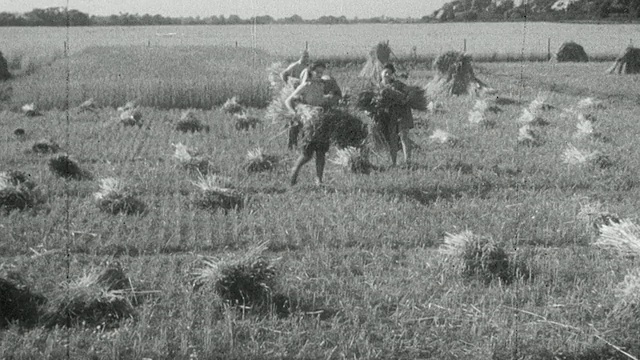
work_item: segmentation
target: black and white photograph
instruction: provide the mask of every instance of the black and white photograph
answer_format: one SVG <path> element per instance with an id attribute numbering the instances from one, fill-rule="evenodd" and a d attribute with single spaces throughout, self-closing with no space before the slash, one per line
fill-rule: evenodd
<path id="1" fill-rule="evenodd" d="M 638 360 L 640 356 L 640 0 L 186 0 L 0 0 L 0 360 L 277 360 L 419 360 Z"/>

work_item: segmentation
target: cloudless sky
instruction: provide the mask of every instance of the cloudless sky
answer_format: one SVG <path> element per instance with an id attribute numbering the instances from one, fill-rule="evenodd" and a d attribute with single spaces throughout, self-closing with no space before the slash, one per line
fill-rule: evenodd
<path id="1" fill-rule="evenodd" d="M 182 0 L 68 0 L 69 8 L 78 10 L 93 15 L 107 15 L 123 13 L 159 15 L 177 17 L 194 16 L 207 17 L 213 15 L 222 15 L 227 16 L 234 14 L 246 19 L 254 15 L 269 15 L 277 19 L 291 16 L 296 14 L 305 19 L 314 19 L 324 15 L 369 18 L 384 15 L 388 17 L 413 18 L 419 18 L 425 15 L 429 15 L 450 0 Z M 0 0 L 0 12 L 4 11 L 24 13 L 30 11 L 34 8 L 63 7 L 67 5 L 67 0 Z"/>

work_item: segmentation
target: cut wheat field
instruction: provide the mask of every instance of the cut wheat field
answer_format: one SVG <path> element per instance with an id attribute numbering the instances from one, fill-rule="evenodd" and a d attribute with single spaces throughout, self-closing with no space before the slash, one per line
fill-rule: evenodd
<path id="1" fill-rule="evenodd" d="M 264 107 L 270 98 L 267 67 L 279 58 L 245 49 L 209 48 L 153 49 L 132 47 L 119 49 L 136 56 L 168 59 L 157 64 L 104 58 L 114 48 L 92 48 L 58 61 L 31 74 L 10 81 L 0 117 L 0 186 L 11 187 L 10 171 L 21 171 L 33 185 L 34 201 L 26 209 L 0 212 L 0 276 L 41 297 L 24 321 L 0 321 L 0 359 L 521 359 L 634 359 L 640 356 L 640 295 L 638 212 L 640 202 L 639 77 L 604 75 L 607 64 L 497 63 L 475 65 L 476 75 L 498 91 L 495 113 L 482 108 L 475 97 L 436 98 L 440 110 L 415 112 L 416 126 L 410 133 L 417 146 L 411 166 L 390 167 L 387 153 L 371 153 L 374 172 L 356 175 L 329 161 L 323 186 L 313 185 L 313 165 L 304 166 L 298 186 L 288 186 L 289 172 L 297 154 L 286 150 L 285 126 L 264 120 Z M 329 68 L 330 72 L 353 99 L 362 83 L 355 68 Z M 125 277 L 127 286 L 87 290 L 99 282 L 97 274 L 116 263 Z M 234 95 L 256 122 L 244 129 L 222 104 Z M 409 69 L 408 84 L 425 85 L 434 73 L 423 69 Z M 270 156 L 268 164 L 254 172 L 248 165 L 248 152 Z M 70 94 L 67 104 L 63 71 L 71 63 Z M 26 116 L 20 107 L 31 102 L 42 116 Z M 71 161 L 80 168 L 74 172 L 57 166 L 55 161 Z M 77 108 L 87 98 L 96 100 L 91 112 Z M 138 100 L 136 111 L 120 109 L 128 100 Z M 215 208 L 224 201 L 239 205 L 229 210 Z M 90 308 L 88 299 L 102 299 L 102 307 Z M 535 118 L 525 119 L 533 101 Z M 219 61 L 214 52 L 236 60 Z M 80 308 L 72 299 L 86 299 Z M 327 159 L 338 156 L 333 147 Z M 112 198 L 108 191 L 125 194 Z"/>

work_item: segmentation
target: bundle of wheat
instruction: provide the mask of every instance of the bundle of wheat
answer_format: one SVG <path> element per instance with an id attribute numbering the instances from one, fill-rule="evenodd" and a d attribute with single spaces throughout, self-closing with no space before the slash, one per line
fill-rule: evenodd
<path id="1" fill-rule="evenodd" d="M 67 282 L 48 305 L 50 311 L 45 317 L 45 323 L 46 327 L 59 326 L 80 326 L 99 327 L 103 329 L 110 329 L 118 327 L 121 320 L 134 319 L 136 315 L 132 301 L 135 292 L 130 281 L 119 264 L 108 266 L 103 272 L 93 269 L 74 281 Z"/>
<path id="2" fill-rule="evenodd" d="M 233 96 L 233 97 L 229 99 L 223 104 L 222 109 L 225 113 L 232 114 L 234 114 L 239 113 L 244 111 L 243 107 L 238 103 L 238 100 L 236 96 Z"/>
<path id="3" fill-rule="evenodd" d="M 571 165 L 588 164 L 596 166 L 602 168 L 607 168 L 612 167 L 613 163 L 609 157 L 599 151 L 593 151 L 591 152 L 578 150 L 574 145 L 570 144 L 569 145 L 563 154 L 563 158 L 564 162 Z"/>
<path id="4" fill-rule="evenodd" d="M 31 104 L 26 104 L 21 107 L 22 112 L 26 115 L 24 116 L 32 117 L 41 116 L 43 115 L 36 107 L 35 103 L 29 103 Z"/>
<path id="5" fill-rule="evenodd" d="M 369 174 L 374 167 L 369 160 L 369 151 L 365 148 L 348 147 L 343 149 L 339 149 L 336 154 L 336 159 L 331 160 L 333 163 L 342 167 L 347 171 L 358 174 Z"/>
<path id="6" fill-rule="evenodd" d="M 471 64 L 472 60 L 471 56 L 467 54 L 454 51 L 450 51 L 440 55 L 434 60 L 432 68 L 436 69 L 436 74 L 432 80 L 427 84 L 425 90 L 429 96 L 435 96 L 439 94 L 454 95 L 473 94 L 478 95 L 495 93 L 495 90 L 490 88 L 484 83 L 476 78 Z"/>
<path id="7" fill-rule="evenodd" d="M 199 118 L 197 116 L 194 110 L 190 109 L 183 112 L 179 120 L 176 124 L 176 130 L 183 132 L 198 132 L 202 131 L 209 132 L 210 130 L 209 125 L 203 125 Z"/>
<path id="8" fill-rule="evenodd" d="M 617 285 L 614 290 L 614 295 L 616 302 L 609 316 L 619 320 L 625 323 L 634 322 L 640 317 L 640 269 L 636 268 L 630 270 L 625 276 L 624 280 Z"/>
<path id="9" fill-rule="evenodd" d="M 175 151 L 173 157 L 178 160 L 182 167 L 189 171 L 196 172 L 203 175 L 206 175 L 213 171 L 212 165 L 208 159 L 204 157 L 195 149 L 188 147 L 181 143 L 176 144 L 171 144 L 175 147 Z"/>
<path id="10" fill-rule="evenodd" d="M 268 242 L 264 242 L 249 249 L 241 255 L 227 258 L 202 257 L 200 268 L 194 271 L 194 290 L 207 289 L 212 289 L 221 300 L 230 305 L 242 307 L 243 310 L 262 311 L 269 309 L 273 299 L 274 289 L 277 284 L 277 272 L 274 263 L 261 254 L 267 249 Z"/>
<path id="11" fill-rule="evenodd" d="M 539 146 L 543 144 L 543 141 L 539 133 L 535 130 L 529 125 L 525 125 L 520 128 L 518 133 L 517 142 L 522 145 L 534 147 L 535 146 Z"/>
<path id="12" fill-rule="evenodd" d="M 52 153 L 56 153 L 60 150 L 60 146 L 56 143 L 54 141 L 46 139 L 45 140 L 44 138 L 37 141 L 33 144 L 31 148 L 32 152 L 37 153 L 45 154 Z"/>
<path id="13" fill-rule="evenodd" d="M 113 178 L 105 178 L 101 180 L 100 188 L 98 192 L 94 193 L 94 198 L 99 209 L 102 211 L 115 215 L 122 213 L 127 215 L 142 214 L 145 212 L 146 208 L 145 204 L 129 191 L 120 180 Z"/>
<path id="14" fill-rule="evenodd" d="M 546 101 L 551 97 L 551 94 L 547 92 L 540 92 L 533 101 L 532 100 L 528 107 L 529 111 L 534 114 L 538 114 L 542 111 L 546 111 L 551 110 L 556 108 L 552 105 Z"/>
<path id="15" fill-rule="evenodd" d="M 517 120 L 519 122 L 527 125 L 536 126 L 545 126 L 550 124 L 541 117 L 539 111 L 532 111 L 527 108 L 523 108 L 521 115 Z"/>
<path id="16" fill-rule="evenodd" d="M 455 136 L 443 130 L 439 129 L 435 129 L 433 133 L 429 138 L 431 142 L 442 144 L 448 144 L 452 146 L 453 146 L 459 143 L 459 139 Z"/>
<path id="17" fill-rule="evenodd" d="M 616 60 L 612 67 L 607 70 L 608 73 L 627 74 L 636 74 L 640 73 L 640 49 L 628 46 Z"/>
<path id="18" fill-rule="evenodd" d="M 368 54 L 367 62 L 361 71 L 359 75 L 360 77 L 372 79 L 376 82 L 380 82 L 380 74 L 384 65 L 389 62 L 392 51 L 389 45 L 388 39 L 386 42 L 381 42 L 376 45 L 372 48 Z"/>
<path id="19" fill-rule="evenodd" d="M 19 171 L 9 171 L 7 172 L 0 172 L 0 209 L 7 213 L 8 213 L 14 210 L 24 210 L 33 207 L 42 200 L 39 195 L 35 190 L 35 184 L 27 179 L 27 175 Z"/>
<path id="20" fill-rule="evenodd" d="M 18 140 L 22 141 L 26 139 L 26 131 L 22 128 L 18 128 L 14 130 L 14 134 Z"/>
<path id="21" fill-rule="evenodd" d="M 241 131 L 241 130 L 248 131 L 251 127 L 251 129 L 255 129 L 260 122 L 258 118 L 251 116 L 244 112 L 234 114 L 235 126 L 236 130 Z"/>
<path id="22" fill-rule="evenodd" d="M 615 214 L 613 214 L 602 209 L 602 204 L 598 202 L 590 203 L 582 204 L 579 212 L 577 216 L 578 219 L 585 223 L 588 228 L 595 230 L 597 234 L 601 234 L 601 227 L 605 225 L 609 226 L 620 223 L 621 219 Z"/>
<path id="23" fill-rule="evenodd" d="M 205 177 L 201 175 L 198 181 L 193 184 L 202 190 L 193 203 L 199 208 L 214 211 L 220 209 L 226 214 L 230 210 L 239 210 L 244 207 L 245 197 L 243 193 L 233 188 L 230 179 L 215 175 L 209 175 Z"/>
<path id="24" fill-rule="evenodd" d="M 367 124 L 362 121 L 359 117 L 340 109 L 334 109 L 328 112 L 326 116 L 334 117 L 331 121 L 333 125 L 333 130 L 331 134 L 331 141 L 339 150 L 347 147 L 359 147 L 363 145 L 368 135 Z"/>
<path id="25" fill-rule="evenodd" d="M 581 99 L 577 104 L 577 109 L 581 110 L 594 109 L 606 109 L 606 106 L 603 101 L 592 97 L 586 97 L 588 98 Z"/>
<path id="26" fill-rule="evenodd" d="M 491 112 L 495 114 L 499 113 L 503 111 L 500 107 L 494 104 L 489 103 L 486 99 L 477 99 L 472 110 L 474 110 L 482 113 Z"/>
<path id="27" fill-rule="evenodd" d="M 292 94 L 295 89 L 292 85 L 286 83 L 280 90 L 277 94 L 269 104 L 265 113 L 265 119 L 270 120 L 274 124 L 290 124 L 294 121 L 295 115 L 291 113 L 285 104 L 286 99 Z"/>
<path id="28" fill-rule="evenodd" d="M 98 109 L 93 98 L 90 98 L 79 105 L 77 109 L 79 113 L 88 112 L 94 112 Z"/>
<path id="29" fill-rule="evenodd" d="M 34 293 L 25 285 L 0 277 L 0 329 L 5 328 L 11 324 L 18 324 L 19 326 L 30 327 L 36 325 L 41 314 L 40 307 L 46 303 L 46 298 L 40 294 Z"/>
<path id="30" fill-rule="evenodd" d="M 70 157 L 66 154 L 61 154 L 50 158 L 48 164 L 50 169 L 54 174 L 58 176 L 66 179 L 83 180 L 88 180 L 92 178 L 92 175 L 87 171 L 83 169 Z"/>
<path id="31" fill-rule="evenodd" d="M 613 222 L 600 226 L 600 236 L 593 244 L 594 246 L 615 252 L 623 256 L 632 257 L 636 257 L 640 256 L 640 227 L 627 219 L 623 219 L 618 222 Z"/>
<path id="32" fill-rule="evenodd" d="M 278 156 L 265 154 L 261 148 L 256 148 L 248 151 L 244 167 L 248 172 L 259 172 L 273 170 L 277 164 L 279 160 Z"/>
<path id="33" fill-rule="evenodd" d="M 135 107 L 136 108 L 128 108 L 119 113 L 119 120 L 122 125 L 127 126 L 135 126 L 142 127 L 143 123 L 142 118 L 142 113 L 139 108 Z"/>
<path id="34" fill-rule="evenodd" d="M 516 272 L 513 264 L 503 246 L 492 239 L 487 237 L 478 236 L 467 230 L 457 234 L 446 233 L 444 242 L 440 250 L 443 254 L 460 259 L 462 263 L 462 273 L 464 277 L 480 280 L 487 283 L 497 279 L 507 284 L 511 283 L 516 278 Z"/>
<path id="35" fill-rule="evenodd" d="M 478 125 L 489 128 L 494 127 L 495 127 L 496 123 L 496 120 L 492 118 L 488 118 L 485 114 L 485 112 L 475 109 L 470 111 L 469 112 L 469 116 L 468 120 L 470 124 Z"/>
<path id="36" fill-rule="evenodd" d="M 580 45 L 572 41 L 570 41 L 562 44 L 557 52 L 554 57 L 556 61 L 561 62 L 588 62 L 588 57 L 583 47 Z"/>

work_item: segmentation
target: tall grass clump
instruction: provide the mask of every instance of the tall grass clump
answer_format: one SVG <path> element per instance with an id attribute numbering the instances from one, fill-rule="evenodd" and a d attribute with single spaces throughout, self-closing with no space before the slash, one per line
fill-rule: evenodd
<path id="1" fill-rule="evenodd" d="M 69 56 L 69 67 L 71 67 L 69 101 L 70 106 L 76 107 L 88 98 L 92 98 L 102 106 L 116 108 L 127 99 L 136 98 L 139 106 L 166 109 L 178 108 L 185 109 L 191 108 L 208 109 L 220 106 L 228 99 L 237 95 L 245 106 L 264 107 L 270 99 L 270 85 L 262 70 L 273 61 L 266 52 L 256 49 L 219 46 L 178 46 L 166 47 L 120 46 L 93 46 Z M 16 79 L 11 103 L 16 107 L 38 98 L 38 106 L 43 110 L 54 108 L 66 109 L 66 78 L 65 63 L 55 62 L 46 70 Z"/>

